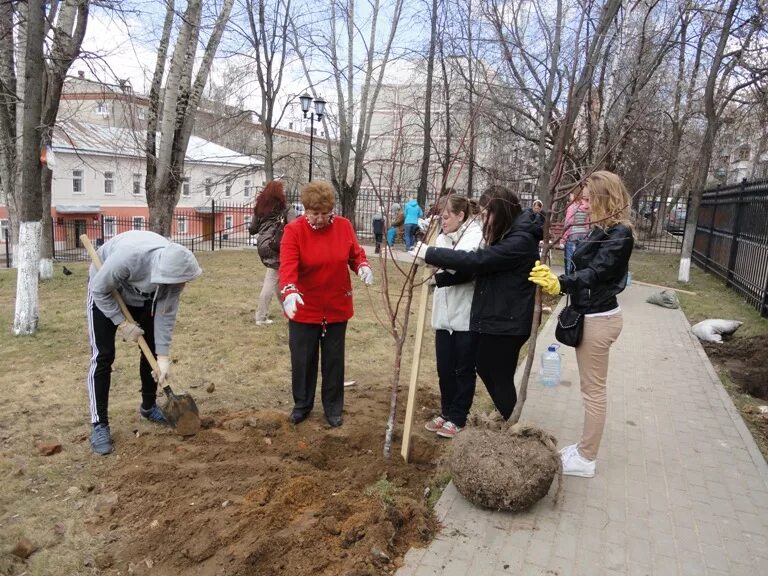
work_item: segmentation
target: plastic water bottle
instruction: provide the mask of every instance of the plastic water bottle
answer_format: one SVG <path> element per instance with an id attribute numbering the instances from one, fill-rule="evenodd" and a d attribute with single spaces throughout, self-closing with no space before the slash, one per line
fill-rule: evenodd
<path id="1" fill-rule="evenodd" d="M 544 385 L 550 387 L 558 386 L 560 381 L 560 375 L 561 361 L 560 356 L 557 351 L 559 344 L 550 344 L 547 349 L 541 356 L 541 380 Z"/>

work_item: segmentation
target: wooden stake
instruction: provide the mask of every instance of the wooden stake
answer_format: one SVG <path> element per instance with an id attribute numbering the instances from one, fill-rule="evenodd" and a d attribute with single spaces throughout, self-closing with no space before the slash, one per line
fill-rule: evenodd
<path id="1" fill-rule="evenodd" d="M 666 290 L 671 290 L 682 293 L 695 296 L 697 295 L 697 293 L 677 288 L 660 285 L 636 280 L 632 280 L 633 283 L 645 286 L 663 289 Z"/>
<path id="2" fill-rule="evenodd" d="M 420 295 L 413 356 L 406 410 L 401 450 L 401 454 L 407 464 L 409 460 L 411 432 L 415 410 L 415 405 L 421 354 L 426 316 L 427 303 L 429 295 L 429 289 L 428 280 L 431 274 L 430 266 L 424 265 Z M 440 224 L 433 221 L 428 234 L 427 242 L 432 246 L 437 235 L 437 229 Z"/>

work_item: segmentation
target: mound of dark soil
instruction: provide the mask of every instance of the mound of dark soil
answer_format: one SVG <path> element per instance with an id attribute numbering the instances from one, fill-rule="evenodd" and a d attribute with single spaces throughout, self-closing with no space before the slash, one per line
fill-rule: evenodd
<path id="1" fill-rule="evenodd" d="M 437 525 L 425 500 L 425 491 L 435 472 L 435 464 L 445 444 L 431 434 L 417 432 L 413 439 L 412 464 L 405 464 L 399 454 L 399 438 L 388 461 L 382 455 L 388 398 L 383 394 L 360 394 L 348 399 L 344 425 L 336 430 L 326 427 L 320 407 L 308 420 L 296 426 L 289 424 L 286 413 L 274 411 L 245 411 L 213 415 L 214 423 L 187 441 L 170 432 L 127 440 L 102 490 L 115 494 L 119 503 L 106 518 L 93 519 L 96 530 L 109 532 L 107 552 L 115 559 L 111 575 L 130 567 L 133 574 L 174 575 L 335 575 L 369 575 L 394 573 L 407 549 L 431 541 Z"/>
<path id="2" fill-rule="evenodd" d="M 726 369 L 730 377 L 740 388 L 744 392 L 754 397 L 768 400 L 768 335 L 761 335 L 752 337 L 732 338 L 720 344 L 703 343 L 705 350 L 713 363 Z"/>

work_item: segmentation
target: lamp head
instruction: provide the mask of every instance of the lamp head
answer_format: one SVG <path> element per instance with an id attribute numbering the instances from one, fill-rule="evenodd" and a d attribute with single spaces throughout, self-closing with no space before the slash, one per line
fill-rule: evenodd
<path id="1" fill-rule="evenodd" d="M 326 102 L 322 97 L 318 97 L 318 98 L 314 100 L 315 112 L 320 120 L 324 114 L 324 110 Z"/>
<path id="2" fill-rule="evenodd" d="M 304 116 L 306 119 L 306 115 L 309 111 L 312 100 L 311 96 L 305 92 L 304 94 L 299 97 L 299 98 Z"/>

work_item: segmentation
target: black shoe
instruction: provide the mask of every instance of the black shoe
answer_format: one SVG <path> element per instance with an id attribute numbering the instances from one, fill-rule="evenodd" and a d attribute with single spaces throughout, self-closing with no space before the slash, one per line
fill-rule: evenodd
<path id="1" fill-rule="evenodd" d="M 307 418 L 309 414 L 307 414 L 309 413 L 303 414 L 299 412 L 293 411 L 290 416 L 290 422 L 295 425 L 303 421 Z"/>
<path id="2" fill-rule="evenodd" d="M 335 417 L 327 417 L 327 421 L 330 426 L 334 428 L 339 427 L 342 425 L 343 421 L 341 416 L 337 416 Z"/>

